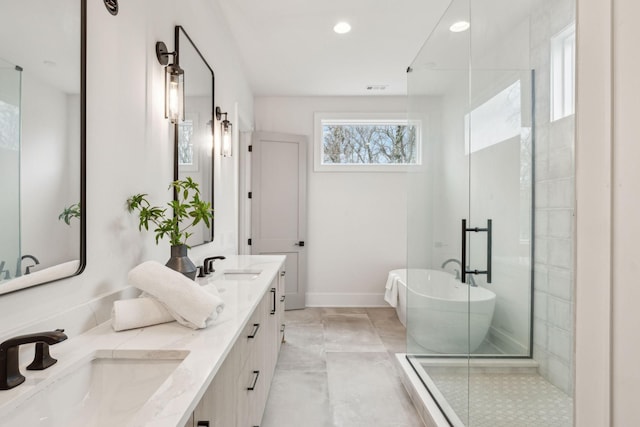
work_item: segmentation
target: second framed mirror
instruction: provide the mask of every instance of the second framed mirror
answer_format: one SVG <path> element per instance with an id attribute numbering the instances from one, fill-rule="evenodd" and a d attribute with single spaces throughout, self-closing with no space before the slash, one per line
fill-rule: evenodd
<path id="1" fill-rule="evenodd" d="M 214 209 L 214 157 L 214 137 L 213 130 L 216 122 L 214 115 L 214 91 L 215 81 L 214 72 L 190 37 L 182 26 L 175 26 L 175 40 L 176 62 L 184 72 L 184 120 L 180 120 L 174 125 L 174 179 L 182 180 L 190 177 L 199 184 L 202 199 L 211 203 Z M 215 224 L 215 213 L 210 229 L 203 224 L 196 227 L 190 240 L 192 247 L 213 241 Z"/>

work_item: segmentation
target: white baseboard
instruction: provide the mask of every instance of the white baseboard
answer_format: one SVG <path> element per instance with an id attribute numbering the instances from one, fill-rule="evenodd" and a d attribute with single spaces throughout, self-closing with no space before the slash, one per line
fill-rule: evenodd
<path id="1" fill-rule="evenodd" d="M 496 328 L 491 325 L 489 332 L 489 341 L 499 349 L 506 354 L 528 355 L 527 347 L 523 345 L 505 333 Z"/>
<path id="2" fill-rule="evenodd" d="M 306 293 L 306 306 L 309 307 L 390 307 L 390 305 L 384 301 L 384 293 Z"/>

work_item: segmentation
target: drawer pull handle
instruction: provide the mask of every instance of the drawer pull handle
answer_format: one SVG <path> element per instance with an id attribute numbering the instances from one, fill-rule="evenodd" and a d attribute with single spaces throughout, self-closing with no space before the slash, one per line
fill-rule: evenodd
<path id="1" fill-rule="evenodd" d="M 247 390 L 252 391 L 254 390 L 257 383 L 260 372 L 261 371 L 255 370 L 257 371 L 253 371 L 254 376 L 255 375 L 251 386 L 247 388 Z"/>
<path id="2" fill-rule="evenodd" d="M 272 304 L 273 302 L 272 308 L 270 314 L 273 315 L 276 313 L 276 288 L 271 288 L 270 292 L 271 292 L 273 297 Z"/>
<path id="3" fill-rule="evenodd" d="M 257 323 L 253 325 L 254 327 L 254 328 L 251 334 L 249 335 L 248 336 L 249 339 L 251 339 L 255 338 L 259 329 L 260 325 L 261 324 Z"/>
<path id="4" fill-rule="evenodd" d="M 210 427 L 210 422 L 208 421 L 198 421 L 197 423 L 197 427 Z"/>

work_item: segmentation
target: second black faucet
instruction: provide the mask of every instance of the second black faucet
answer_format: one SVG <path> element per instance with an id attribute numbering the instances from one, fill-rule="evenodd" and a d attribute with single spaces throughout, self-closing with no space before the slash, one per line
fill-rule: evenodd
<path id="1" fill-rule="evenodd" d="M 224 256 L 214 256 L 212 257 L 204 258 L 202 270 L 203 268 L 203 274 L 206 275 L 215 272 L 213 268 L 213 262 L 216 260 L 223 260 L 227 258 Z"/>

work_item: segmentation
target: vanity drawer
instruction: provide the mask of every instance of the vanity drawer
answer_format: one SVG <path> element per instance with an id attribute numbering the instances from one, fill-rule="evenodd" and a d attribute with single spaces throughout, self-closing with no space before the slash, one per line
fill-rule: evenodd
<path id="1" fill-rule="evenodd" d="M 238 347 L 234 346 L 226 358 L 213 380 L 207 392 L 200 401 L 192 416 L 191 424 L 187 423 L 186 426 L 193 427 L 204 425 L 211 427 L 232 427 L 238 425 L 235 408 L 239 385 L 238 384 L 238 373 L 240 369 L 238 362 Z"/>
<path id="2" fill-rule="evenodd" d="M 267 398 L 268 391 L 268 387 L 270 383 L 269 373 L 265 370 L 262 351 L 257 351 L 248 356 L 248 360 L 241 369 L 238 381 L 239 386 L 237 408 L 237 427 L 249 427 L 256 426 L 260 424 Z"/>
<path id="3" fill-rule="evenodd" d="M 269 300 L 269 292 L 263 298 L 244 328 L 236 344 L 238 347 L 238 355 L 241 366 L 245 364 L 249 355 L 255 351 L 255 349 L 262 337 L 267 331 L 265 312 L 268 308 Z"/>

